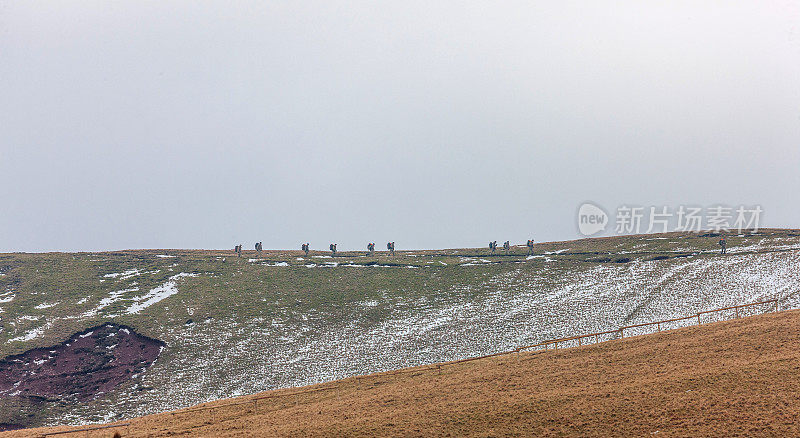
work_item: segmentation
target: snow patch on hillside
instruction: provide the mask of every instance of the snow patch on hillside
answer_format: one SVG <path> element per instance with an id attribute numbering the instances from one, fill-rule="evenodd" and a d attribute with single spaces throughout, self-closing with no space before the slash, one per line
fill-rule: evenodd
<path id="1" fill-rule="evenodd" d="M 52 323 L 48 323 L 44 325 L 33 329 L 27 332 L 21 336 L 13 338 L 8 340 L 7 343 L 18 342 L 23 342 L 32 340 L 40 336 L 51 327 Z"/>
<path id="2" fill-rule="evenodd" d="M 138 276 L 148 274 L 156 274 L 160 272 L 160 270 L 151 271 L 147 272 L 145 271 L 141 271 L 138 269 L 133 269 L 118 273 L 112 273 L 103 275 L 104 278 L 111 278 L 115 279 L 124 280 L 132 278 Z"/>
<path id="3" fill-rule="evenodd" d="M 133 298 L 137 302 L 127 308 L 125 313 L 130 314 L 138 313 L 143 310 L 169 297 L 178 293 L 177 282 L 180 278 L 187 277 L 196 277 L 200 274 L 192 273 L 181 273 L 176 275 L 169 277 L 168 281 L 161 285 L 150 290 L 147 294 Z"/>

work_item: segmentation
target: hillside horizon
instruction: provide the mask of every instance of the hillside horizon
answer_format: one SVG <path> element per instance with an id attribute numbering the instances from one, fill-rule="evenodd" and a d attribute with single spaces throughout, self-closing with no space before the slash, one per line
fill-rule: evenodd
<path id="1" fill-rule="evenodd" d="M 686 232 L 682 231 L 673 231 L 654 233 L 619 234 L 599 236 L 577 236 L 573 239 L 535 240 L 535 244 L 553 244 L 571 242 L 623 238 L 630 238 L 650 236 L 662 236 L 686 234 L 695 234 L 702 237 L 714 237 L 722 235 L 729 236 L 737 236 L 741 234 L 752 234 L 754 229 L 730 230 L 703 229 L 703 230 Z M 124 248 L 97 250 L 60 250 L 38 251 L 0 251 L 0 254 L 59 254 L 104 253 L 134 251 L 227 251 L 233 248 L 221 247 L 217 248 L 199 247 L 170 248 L 166 247 L 133 247 L 131 248 Z M 481 246 L 424 247 L 397 248 L 398 252 L 402 251 L 471 250 L 487 248 L 487 245 Z M 760 227 L 754 232 L 763 231 L 768 232 L 775 231 L 800 232 L 799 228 L 783 227 Z M 302 251 L 297 248 L 284 248 L 269 247 L 263 248 L 263 252 L 272 252 Z M 348 247 L 338 252 L 361 252 L 366 251 L 366 245 L 370 241 L 364 241 L 364 249 L 352 247 Z M 319 248 L 312 247 L 310 252 L 330 252 L 326 245 L 339 242 L 328 242 Z M 376 253 L 386 253 L 385 242 L 376 242 Z M 518 247 L 525 247 L 525 242 L 511 240 L 511 246 Z M 249 247 L 244 244 L 243 251 L 248 252 L 257 252 L 251 248 L 255 241 Z"/>

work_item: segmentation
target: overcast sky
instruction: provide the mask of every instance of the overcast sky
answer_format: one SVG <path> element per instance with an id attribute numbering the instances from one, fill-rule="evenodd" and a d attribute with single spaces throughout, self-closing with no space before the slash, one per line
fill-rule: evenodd
<path id="1" fill-rule="evenodd" d="M 618 205 L 762 205 L 762 226 L 800 227 L 800 60 L 800 7 L 796 2 L 732 1 L 438 2 L 308 2 L 88 1 L 40 2 L 0 1 L 0 251 L 98 250 L 134 248 L 227 248 L 242 242 L 247 250 L 259 239 L 265 248 L 297 248 L 306 241 L 320 250 L 337 241 L 341 250 L 394 240 L 398 249 L 485 246 L 488 241 L 562 240 L 578 237 L 576 210 L 583 201 L 592 201 L 612 212 Z"/>

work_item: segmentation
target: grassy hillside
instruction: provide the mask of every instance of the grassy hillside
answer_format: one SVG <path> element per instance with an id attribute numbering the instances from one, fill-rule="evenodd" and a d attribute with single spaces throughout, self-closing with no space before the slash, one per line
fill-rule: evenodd
<path id="1" fill-rule="evenodd" d="M 310 389 L 332 389 L 293 395 L 294 391 L 277 391 L 253 404 L 254 397 L 241 397 L 242 405 L 221 409 L 166 413 L 135 419 L 124 432 L 125 437 L 192 436 L 477 436 L 795 436 L 799 435 L 800 395 L 800 311 L 795 310 L 716 323 L 566 350 L 506 355 L 443 367 L 440 373 L 434 368 L 423 368 L 397 376 L 377 374 L 319 385 Z M 8 438 L 35 436 L 39 431 L 8 432 Z"/>
<path id="2" fill-rule="evenodd" d="M 551 338 L 684 315 L 701 310 L 779 297 L 783 308 L 799 305 L 800 232 L 793 230 L 760 230 L 756 235 L 728 236 L 730 255 L 720 256 L 716 236 L 681 233 L 607 238 L 537 244 L 534 257 L 527 257 L 525 247 L 488 257 L 488 250 L 398 251 L 396 256 L 343 253 L 333 259 L 323 252 L 304 257 L 299 251 L 246 252 L 240 260 L 229 251 L 148 250 L 101 253 L 0 254 L 0 357 L 57 344 L 77 332 L 108 322 L 122 324 L 167 344 L 153 367 L 115 390 L 87 403 L 66 399 L 41 402 L 0 394 L 0 423 L 33 425 L 117 420 L 265 390 L 310 384 L 380 371 L 485 354 Z"/>

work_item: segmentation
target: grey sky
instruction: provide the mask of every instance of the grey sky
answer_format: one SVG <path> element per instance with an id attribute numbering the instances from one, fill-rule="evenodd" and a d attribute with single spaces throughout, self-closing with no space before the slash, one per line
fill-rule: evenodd
<path id="1" fill-rule="evenodd" d="M 762 225 L 799 227 L 800 209 L 793 196 L 800 187 L 800 8 L 795 2 L 672 1 L 566 2 L 191 2 L 0 1 L 0 251 L 89 250 L 133 248 L 226 248 L 262 240 L 265 248 L 294 248 L 306 240 L 319 250 L 336 240 L 341 250 L 394 240 L 398 249 L 482 246 L 489 240 L 559 240 L 577 237 L 575 215 L 578 204 L 589 199 L 612 210 L 621 204 L 762 204 Z"/>

